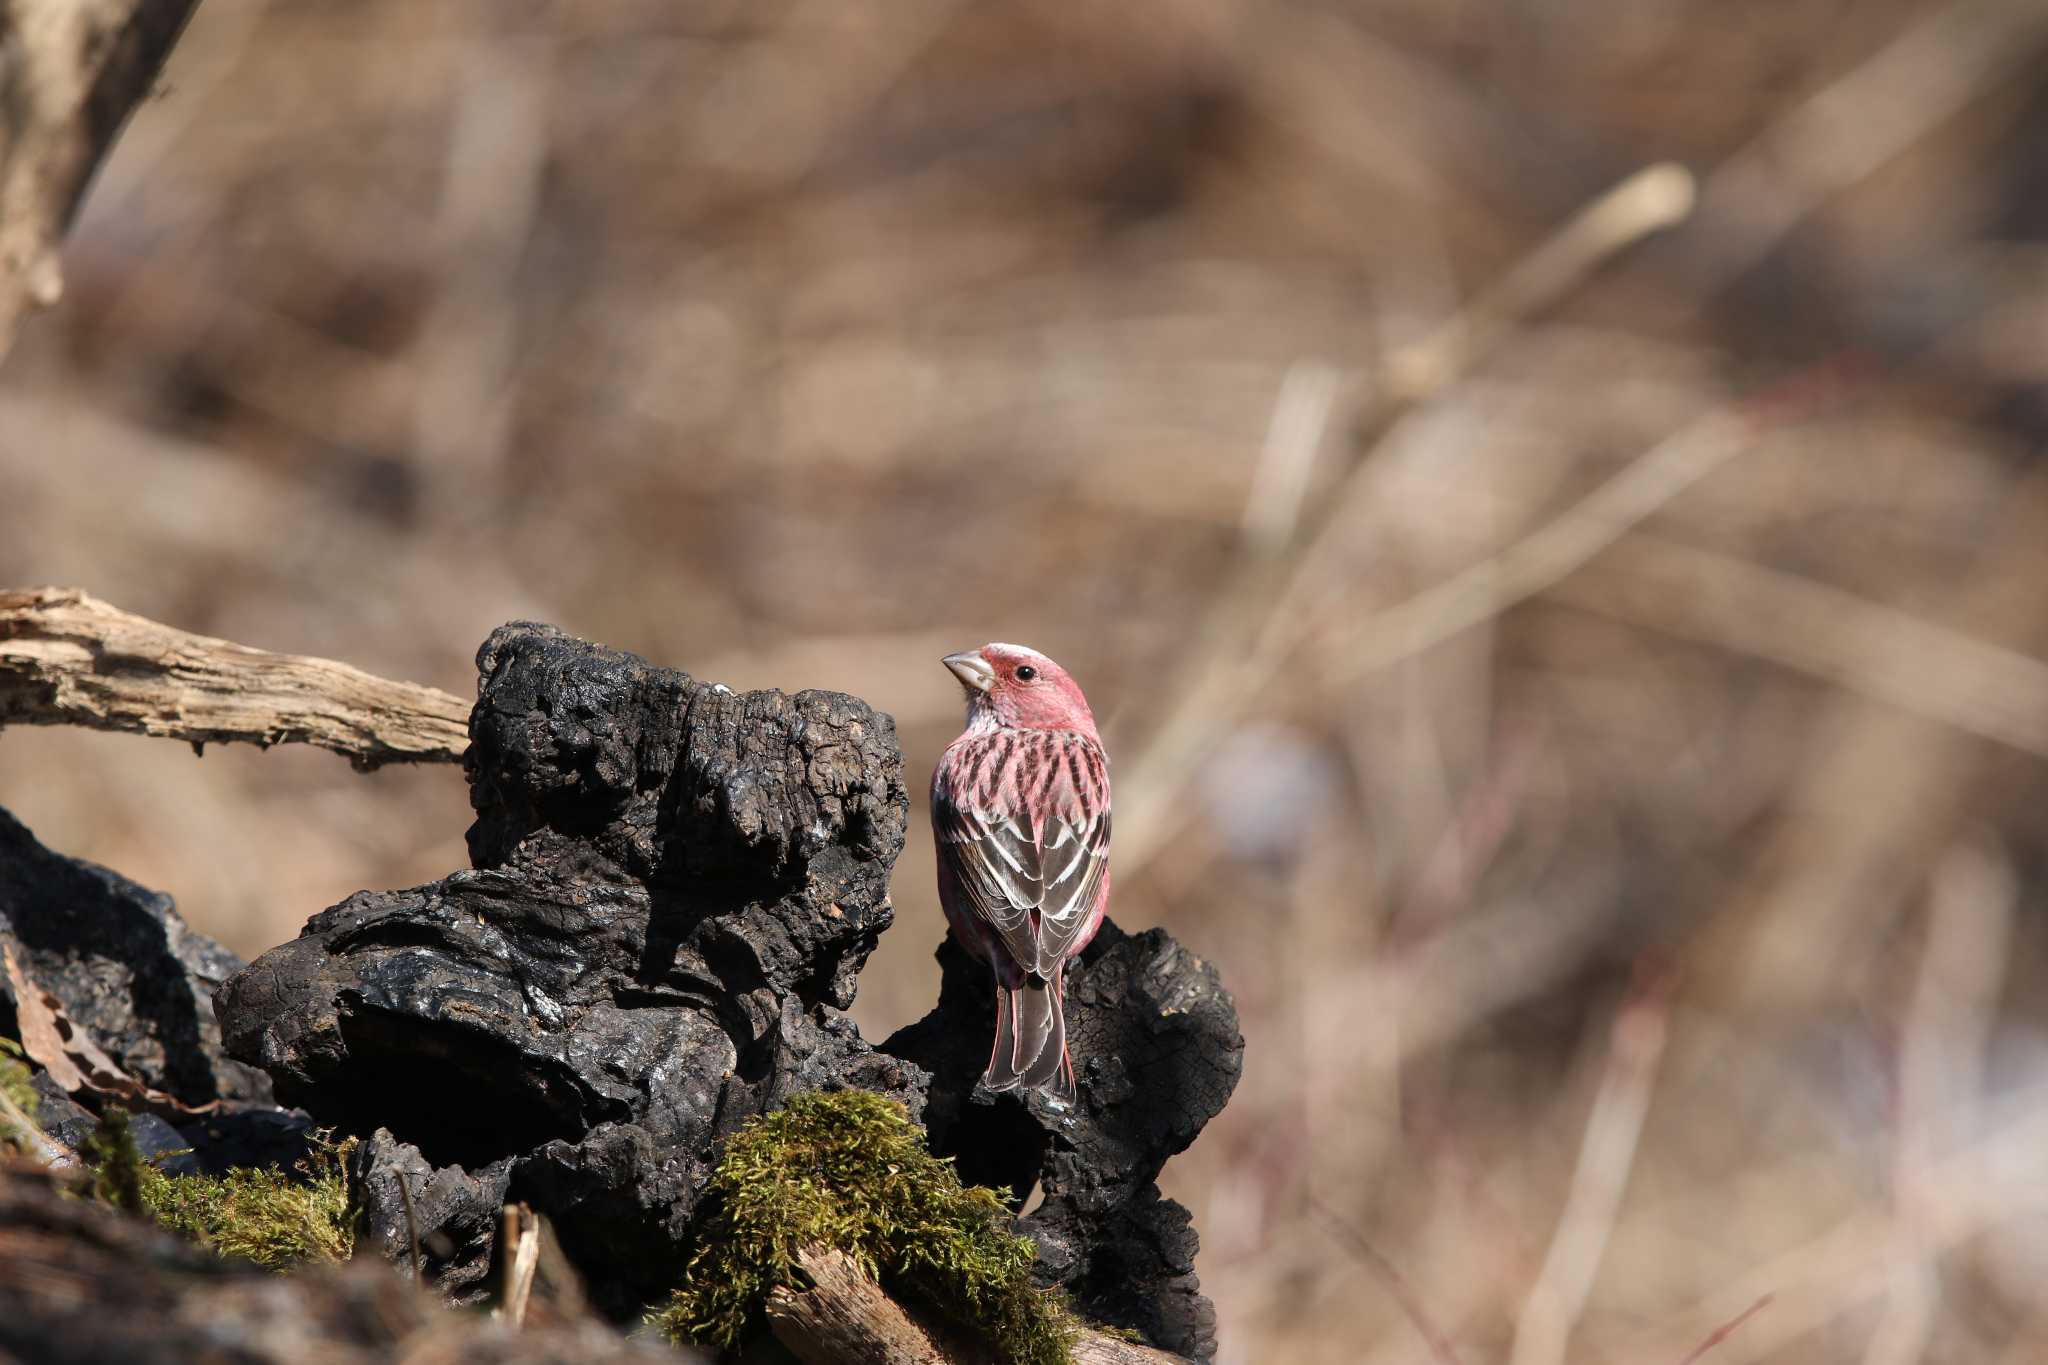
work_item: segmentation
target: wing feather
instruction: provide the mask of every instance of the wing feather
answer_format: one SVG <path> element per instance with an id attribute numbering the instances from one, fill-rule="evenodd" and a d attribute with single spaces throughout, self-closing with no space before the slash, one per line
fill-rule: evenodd
<path id="1" fill-rule="evenodd" d="M 1018 968 L 1048 980 L 1087 927 L 1109 862 L 1110 826 L 1106 765 L 1097 746 L 1083 736 L 1054 732 L 1000 733 L 967 740 L 968 745 L 999 746 L 992 752 L 951 752 L 934 780 L 933 825 L 940 849 L 973 917 L 989 928 Z M 952 780 L 955 772 L 982 779 L 973 783 Z M 1034 818 L 1033 804 L 1044 812 Z"/>

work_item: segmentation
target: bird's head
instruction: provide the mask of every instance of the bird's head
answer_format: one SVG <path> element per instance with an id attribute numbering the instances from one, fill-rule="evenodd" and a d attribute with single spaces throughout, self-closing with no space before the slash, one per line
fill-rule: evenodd
<path id="1" fill-rule="evenodd" d="M 981 648 L 945 656 L 943 663 L 960 681 L 967 696 L 969 725 L 985 724 L 1024 729 L 1073 730 L 1097 738 L 1093 715 L 1079 686 L 1059 664 L 1037 651 L 1018 645 L 991 643 Z"/>

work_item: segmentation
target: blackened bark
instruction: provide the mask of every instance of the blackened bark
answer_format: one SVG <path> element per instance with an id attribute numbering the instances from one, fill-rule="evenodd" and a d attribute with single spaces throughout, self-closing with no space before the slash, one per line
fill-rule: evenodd
<path id="1" fill-rule="evenodd" d="M 1041 1282 L 1064 1286 L 1087 1317 L 1138 1330 L 1157 1346 L 1203 1361 L 1215 1353 L 1215 1318 L 1193 1271 L 1198 1238 L 1186 1209 L 1162 1196 L 1154 1182 L 1169 1157 L 1185 1149 L 1228 1100 L 1240 1074 L 1243 1044 L 1233 1004 L 1214 970 L 1157 928 L 1133 937 L 1107 921 L 1067 977 L 1067 1021 L 1080 1095 L 1071 1113 L 1038 1096 L 994 1095 L 978 1084 L 987 1060 L 994 1005 L 987 970 L 948 940 L 938 953 L 943 973 L 940 1003 L 925 1019 L 891 1037 L 882 1047 L 933 1074 L 926 1119 L 934 1152 L 955 1157 L 965 1180 L 1009 1188 L 1020 1198 L 1039 1182 L 1046 1199 L 1022 1225 L 1039 1242 Z"/>
<path id="2" fill-rule="evenodd" d="M 371 1141 L 357 1151 L 351 1178 L 370 1210 L 372 1245 L 409 1259 L 397 1191 L 410 1190 L 427 1273 L 456 1298 L 482 1293 L 492 1259 L 489 1205 L 516 1199 L 548 1216 L 602 1308 L 628 1318 L 676 1282 L 720 1138 L 799 1091 L 857 1086 L 899 1097 L 968 1180 L 1047 1192 L 1027 1226 L 1041 1246 L 1043 1279 L 1068 1287 L 1083 1311 L 1189 1357 L 1213 1350 L 1213 1317 L 1192 1273 L 1196 1238 L 1185 1211 L 1159 1197 L 1155 1177 L 1227 1100 L 1242 1058 L 1235 1014 L 1213 971 L 1159 931 L 1128 937 L 1108 924 L 1069 976 L 1069 1026 L 1082 1092 L 1076 1111 L 979 1090 L 994 1011 L 984 973 L 948 944 L 938 1008 L 878 1050 L 847 1019 L 859 970 L 892 917 L 887 885 L 909 809 L 892 721 L 853 698 L 825 692 L 736 694 L 542 626 L 512 624 L 485 642 L 466 765 L 476 817 L 468 838 L 474 867 L 413 890 L 360 893 L 312 918 L 298 939 L 265 954 L 222 988 L 216 1000 L 228 1053 L 267 1070 L 281 1099 Z"/>
<path id="3" fill-rule="evenodd" d="M 33 983 L 56 997 L 70 1020 L 81 1026 L 128 1074 L 193 1106 L 217 1099 L 268 1101 L 270 1085 L 263 1073 L 226 1056 L 211 1005 L 213 988 L 244 965 L 238 957 L 184 924 L 170 897 L 138 885 L 104 868 L 47 850 L 15 817 L 0 809 L 0 942 Z M 0 1033 L 19 1038 L 14 991 L 0 972 Z"/>
<path id="4" fill-rule="evenodd" d="M 404 1150 L 414 1175 L 453 1189 L 503 1168 L 503 1194 L 547 1213 L 604 1308 L 627 1316 L 677 1280 L 691 1217 L 723 1134 L 799 1090 L 859 1085 L 893 1094 L 921 1112 L 923 1076 L 872 1051 L 845 1016 L 859 968 L 891 920 L 887 875 L 902 842 L 907 802 L 892 722 L 855 699 L 825 692 L 737 694 L 537 625 L 512 625 L 495 632 L 478 655 L 481 681 L 467 766 L 477 818 L 469 834 L 475 868 L 413 891 L 362 893 L 313 918 L 298 940 L 267 953 L 221 992 L 219 1009 L 231 1053 L 267 1068 L 285 1099 L 350 1132 L 390 1131 L 359 1163 L 360 1186 L 388 1186 Z M 435 1266 L 451 1290 L 477 1284 L 488 1241 Z"/>

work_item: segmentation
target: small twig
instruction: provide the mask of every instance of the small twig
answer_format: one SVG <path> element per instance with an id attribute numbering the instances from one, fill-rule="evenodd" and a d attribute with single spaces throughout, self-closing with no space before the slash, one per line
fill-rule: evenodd
<path id="1" fill-rule="evenodd" d="M 1424 402 L 1470 370 L 1518 321 L 1547 311 L 1618 253 L 1649 236 L 1684 222 L 1694 207 L 1696 189 L 1693 175 L 1681 165 L 1664 161 L 1638 171 L 1583 208 L 1484 293 L 1422 343 L 1393 355 L 1388 368 L 1389 399 L 1402 403 Z"/>
<path id="2" fill-rule="evenodd" d="M 1316 1196 L 1310 1195 L 1309 1207 L 1324 1223 L 1327 1229 L 1380 1281 L 1429 1348 L 1433 1359 L 1440 1365 L 1462 1365 L 1447 1333 L 1436 1322 L 1401 1271 L 1350 1223 Z"/>
<path id="3" fill-rule="evenodd" d="M 1682 167 L 1660 162 L 1631 176 L 1581 210 L 1498 283 L 1419 345 L 1394 358 L 1378 399 L 1358 420 L 1363 447 L 1340 488 L 1295 521 L 1293 541 L 1277 554 L 1255 539 L 1218 594 L 1188 654 L 1198 664 L 1179 673 L 1193 680 L 1171 702 L 1121 788 L 1132 815 L 1118 827 L 1118 870 L 1126 876 L 1155 853 L 1173 829 L 1169 799 L 1198 767 L 1216 736 L 1219 719 L 1233 716 L 1282 661 L 1263 655 L 1246 668 L 1258 622 L 1295 591 L 1306 569 L 1318 562 L 1371 463 L 1370 448 L 1405 413 L 1445 391 L 1493 350 L 1514 325 L 1555 305 L 1607 261 L 1634 243 L 1683 219 L 1692 204 L 1692 179 Z"/>
<path id="4" fill-rule="evenodd" d="M 1839 79 L 1798 105 L 1713 171 L 1702 186 L 1696 226 L 1675 266 L 1693 300 L 1708 301 L 1762 259 L 1799 224 L 1832 198 L 1859 183 L 1976 100 L 2038 69 L 2038 52 L 2048 40 L 2048 13 L 2038 4 L 2000 0 L 1962 0 L 1925 16 Z M 1657 263 L 1668 272 L 1674 262 Z"/>
<path id="5" fill-rule="evenodd" d="M 1726 1340 L 1747 1321 L 1771 1303 L 1774 1295 L 1766 1293 L 1739 1314 L 1714 1329 L 1680 1361 L 1677 1365 L 1694 1365 L 1711 1350 Z"/>
<path id="6" fill-rule="evenodd" d="M 1853 1214 L 1823 1233 L 1777 1255 L 1671 1319 L 1618 1342 L 1603 1343 L 1608 1358 L 1627 1362 L 1672 1358 L 1711 1327 L 1764 1297 L 1773 1302 L 1773 1312 L 1735 1342 L 1727 1365 L 1762 1359 L 1852 1310 L 1873 1302 L 1881 1288 L 1893 1217 L 1888 1211 Z M 2048 1186 L 2040 1179 L 2041 1153 L 2048 1148 L 2048 1092 L 2037 1087 L 2004 1097 L 1987 1124 L 1988 1135 L 1930 1166 L 1920 1193 L 1926 1254 L 1936 1257 L 1993 1227 L 2038 1215 L 2048 1200 Z"/>
<path id="7" fill-rule="evenodd" d="M 378 678 L 342 663 L 313 657 L 272 653 L 186 632 L 124 612 L 77 589 L 0 590 L 0 724 L 65 724 L 175 738 L 197 744 L 216 742 L 307 743 L 344 755 L 361 771 L 392 762 L 459 762 L 467 747 L 468 702 L 436 689 Z"/>
<path id="8" fill-rule="evenodd" d="M 1516 1326 L 1511 1365 L 1562 1365 L 1571 1331 L 1581 1315 L 1605 1254 L 1634 1160 L 1668 1032 L 1669 983 L 1652 983 L 1622 1007 L 1613 1027 L 1608 1063 L 1586 1124 L 1567 1199 L 1544 1262 Z"/>
<path id="9" fill-rule="evenodd" d="M 1290 541 L 1300 520 L 1303 504 L 1339 391 L 1339 374 L 1328 364 L 1302 361 L 1291 366 L 1283 378 L 1242 516 L 1242 530 L 1249 553 L 1276 552 Z"/>
<path id="10" fill-rule="evenodd" d="M 417 1222 L 407 1174 L 402 1170 L 397 1172 L 397 1181 L 406 1220 L 411 1271 L 413 1282 L 422 1283 L 422 1267 Z"/>
<path id="11" fill-rule="evenodd" d="M 1415 656 L 1555 586 L 1687 490 L 1754 445 L 1763 433 L 1783 424 L 1810 418 L 1860 391 L 1867 378 L 1857 356 L 1845 353 L 1814 365 L 1742 402 L 1709 412 L 1652 447 L 1561 514 L 1513 544 L 1406 600 L 1345 627 L 1320 649 L 1308 685 L 1325 689 L 1349 687 L 1361 676 Z M 1158 852 L 1180 814 L 1167 797 L 1190 777 L 1236 712 L 1280 677 L 1314 631 L 1299 612 L 1288 612 L 1234 664 L 1223 655 L 1181 699 L 1138 764 L 1133 803 L 1138 816 L 1118 830 L 1118 870 L 1128 877 Z M 1295 578 L 1281 597 L 1296 598 L 1313 562 L 1306 554 L 1296 559 Z"/>
<path id="12" fill-rule="evenodd" d="M 502 1212 L 500 1247 L 504 1257 L 504 1278 L 499 1315 L 516 1327 L 523 1325 L 534 1284 L 540 1257 L 541 1241 L 539 1216 L 528 1206 L 521 1203 L 504 1205 Z"/>
<path id="13" fill-rule="evenodd" d="M 1562 580 L 1627 531 L 1751 445 L 1748 426 L 1733 414 L 1722 412 L 1705 416 L 1654 447 L 1563 514 L 1505 550 L 1388 609 L 1374 614 L 1355 634 L 1331 647 L 1319 671 L 1323 687 L 1340 687 L 1362 675 L 1416 655 L 1498 615 Z"/>
<path id="14" fill-rule="evenodd" d="M 2032 754 L 2048 757 L 2048 663 L 1799 575 L 1636 531 L 1604 555 L 1592 569 L 1553 586 L 1551 595 L 1571 606 L 1683 638 L 1751 654 L 1838 684 L 1861 694 Z"/>
<path id="15" fill-rule="evenodd" d="M 1929 899 L 1926 935 L 1901 1029 L 1893 1146 L 1893 1229 L 1887 1302 L 1865 1350 L 1864 1365 L 1910 1365 L 1924 1356 L 1933 1333 L 1939 1298 L 1937 1271 L 1926 1237 L 1923 1188 L 1946 1134 L 1938 1130 L 1944 1122 L 1966 1129 L 1978 1106 L 1983 1057 L 2003 987 L 2017 885 L 2008 863 L 1992 852 L 1964 844 L 1949 851 L 1937 867 Z"/>

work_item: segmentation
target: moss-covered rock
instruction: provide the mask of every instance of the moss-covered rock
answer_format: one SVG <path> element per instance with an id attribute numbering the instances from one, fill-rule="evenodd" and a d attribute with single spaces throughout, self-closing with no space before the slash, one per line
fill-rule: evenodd
<path id="1" fill-rule="evenodd" d="M 1000 1356 L 1023 1365 L 1058 1365 L 1069 1360 L 1077 1327 L 1060 1296 L 1037 1288 L 1030 1280 L 1035 1244 L 1013 1232 L 1011 1211 L 997 1191 L 963 1186 L 951 1162 L 933 1157 L 901 1104 L 866 1091 L 796 1095 L 783 1110 L 756 1119 L 731 1138 L 712 1180 L 683 1285 L 655 1321 L 674 1340 L 733 1347 L 758 1322 L 769 1290 L 791 1280 L 798 1250 L 806 1244 L 842 1249 L 893 1291 L 927 1306 L 985 1339 Z"/>

